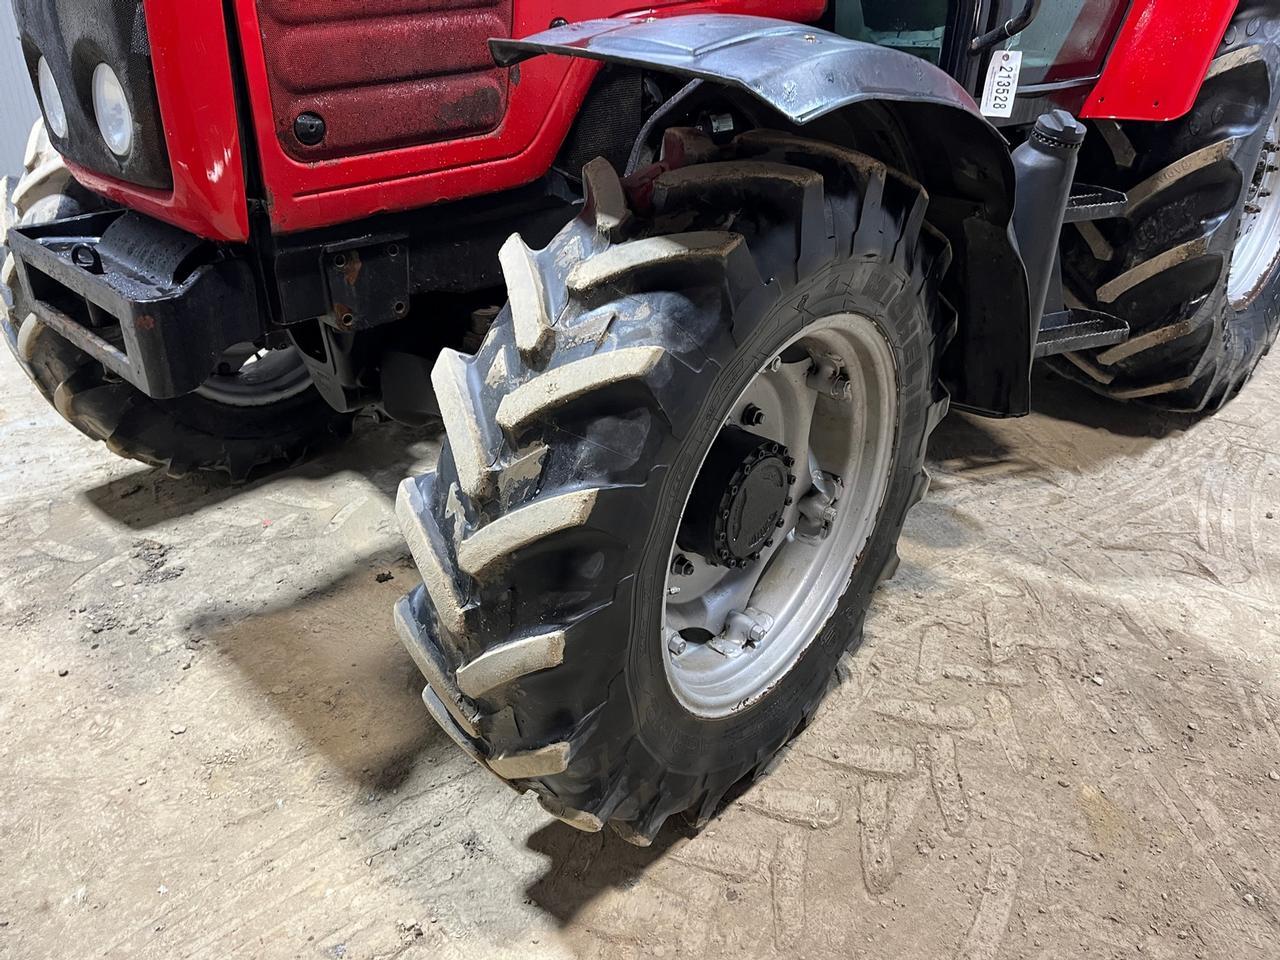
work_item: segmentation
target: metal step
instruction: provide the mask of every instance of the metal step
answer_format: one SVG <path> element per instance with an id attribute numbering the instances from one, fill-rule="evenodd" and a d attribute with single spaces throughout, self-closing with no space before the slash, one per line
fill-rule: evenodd
<path id="1" fill-rule="evenodd" d="M 1122 215 L 1128 203 L 1126 194 L 1118 190 L 1076 182 L 1073 186 L 1065 212 L 1064 222 L 1068 223 L 1104 219 Z"/>
<path id="2" fill-rule="evenodd" d="M 1078 308 L 1045 315 L 1042 319 L 1035 352 L 1036 359 L 1073 351 L 1112 345 L 1126 341 L 1129 336 L 1129 327 L 1126 321 L 1108 314 Z"/>

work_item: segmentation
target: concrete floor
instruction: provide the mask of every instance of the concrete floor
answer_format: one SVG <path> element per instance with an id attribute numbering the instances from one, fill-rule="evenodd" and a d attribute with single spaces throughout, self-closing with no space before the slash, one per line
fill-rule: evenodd
<path id="1" fill-rule="evenodd" d="M 235 491 L 206 479 L 175 481 L 114 457 L 59 422 L 5 355 L 0 365 L 0 621 L 6 654 L 0 705 L 0 958 L 275 958 L 713 957 L 1006 958 L 1276 958 L 1280 947 L 1280 358 L 1222 414 L 1202 424 L 1104 405 L 1064 383 L 1040 382 L 1037 414 L 1007 424 L 953 416 L 934 438 L 934 492 L 907 525 L 900 575 L 878 597 L 866 642 L 815 722 L 771 774 L 695 837 L 669 827 L 648 851 L 563 826 L 463 757 L 430 722 L 418 699 L 421 680 L 391 631 L 390 606 L 415 580 L 391 514 L 395 483 L 433 460 L 436 443 L 398 428 L 367 429 L 343 450 L 287 475 Z"/>

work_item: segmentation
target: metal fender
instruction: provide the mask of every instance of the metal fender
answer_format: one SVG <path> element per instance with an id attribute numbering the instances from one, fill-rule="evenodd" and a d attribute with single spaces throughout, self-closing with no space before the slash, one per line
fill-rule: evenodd
<path id="1" fill-rule="evenodd" d="M 643 20 L 616 18 L 572 23 L 521 39 L 490 40 L 494 60 L 505 67 L 547 53 L 649 69 L 712 82 L 734 94 L 745 94 L 772 109 L 782 127 L 802 128 L 805 135 L 845 143 L 903 168 L 922 183 L 930 195 L 928 221 L 950 240 L 954 259 L 942 292 L 958 313 L 957 337 L 943 360 L 943 377 L 956 406 L 995 416 L 1014 416 L 1027 413 L 1036 318 L 1031 318 L 1025 271 L 1010 230 L 1015 178 L 1006 141 L 981 114 L 969 94 L 943 71 L 912 55 L 842 37 L 802 24 L 749 16 L 710 14 Z"/>

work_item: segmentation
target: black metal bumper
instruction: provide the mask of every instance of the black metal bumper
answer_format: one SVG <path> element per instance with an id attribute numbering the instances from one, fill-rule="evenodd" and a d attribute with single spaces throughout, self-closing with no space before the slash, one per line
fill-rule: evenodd
<path id="1" fill-rule="evenodd" d="M 262 337 L 265 323 L 254 272 L 246 259 L 198 237 L 133 212 L 115 210 L 11 229 L 7 243 L 15 258 L 26 307 L 51 328 L 152 398 L 165 399 L 191 392 L 211 374 L 226 348 Z"/>

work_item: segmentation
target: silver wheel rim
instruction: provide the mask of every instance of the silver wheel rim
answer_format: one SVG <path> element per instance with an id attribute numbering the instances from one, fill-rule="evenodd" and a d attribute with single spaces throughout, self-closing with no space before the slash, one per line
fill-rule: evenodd
<path id="1" fill-rule="evenodd" d="M 1280 152 L 1280 113 L 1269 124 L 1260 161 L 1246 190 L 1246 197 L 1228 276 L 1227 292 L 1230 303 L 1237 308 L 1244 307 L 1254 300 L 1280 258 Z"/>
<path id="2" fill-rule="evenodd" d="M 674 694 L 689 712 L 705 718 L 723 718 L 757 703 L 787 675 L 826 624 L 849 585 L 876 524 L 887 489 L 898 423 L 897 376 L 892 349 L 878 327 L 866 317 L 847 313 L 824 317 L 791 340 L 757 373 L 733 405 L 723 428 L 742 425 L 750 407 L 763 413 L 763 422 L 746 429 L 785 446 L 795 478 L 779 527 L 757 560 L 740 569 L 715 564 L 673 542 L 664 598 L 663 633 L 665 675 Z M 680 515 L 682 525 L 690 503 L 687 498 Z"/>
<path id="3" fill-rule="evenodd" d="M 252 344 L 245 343 L 231 348 L 224 353 L 213 373 L 196 391 L 198 395 L 225 405 L 244 407 L 263 406 L 279 402 L 302 393 L 311 385 L 310 375 L 299 352 L 293 347 L 278 349 L 261 349 Z"/>

